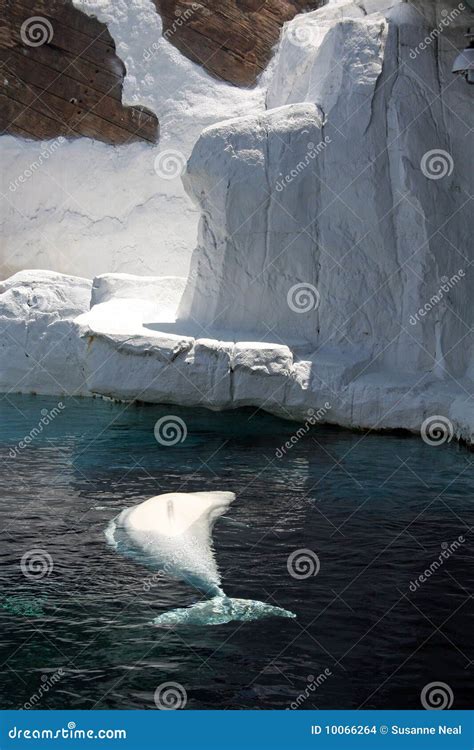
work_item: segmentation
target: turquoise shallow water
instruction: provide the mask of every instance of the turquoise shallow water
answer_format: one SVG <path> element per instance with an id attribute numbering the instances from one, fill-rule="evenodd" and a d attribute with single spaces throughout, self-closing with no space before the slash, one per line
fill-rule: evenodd
<path id="1" fill-rule="evenodd" d="M 472 535 L 474 490 L 471 453 L 454 443 L 432 448 L 416 437 L 354 433 L 330 428 L 313 428 L 280 460 L 274 453 L 297 429 L 296 425 L 250 410 L 224 414 L 166 406 L 124 406 L 96 400 L 63 400 L 65 407 L 24 449 L 18 444 L 40 422 L 42 410 L 55 408 L 57 398 L 11 397 L 1 400 L 0 441 L 2 488 L 0 507 L 0 692 L 3 708 L 19 708 L 39 693 L 38 708 L 155 708 L 155 688 L 167 682 L 177 682 L 187 692 L 186 708 L 419 708 L 422 688 L 433 681 L 446 682 L 453 694 L 453 708 L 471 708 L 473 613 L 472 609 L 473 561 Z M 162 491 L 233 490 L 238 498 L 215 528 L 215 547 L 224 589 L 229 596 L 263 601 L 298 614 L 295 619 L 276 618 L 211 626 L 155 627 L 149 623 L 169 611 L 198 603 L 202 595 L 185 583 L 160 575 L 116 554 L 106 543 L 103 530 L 119 511 Z M 174 446 L 158 445 L 153 428 L 160 416 L 177 415 L 187 424 L 187 439 Z M 318 574 L 295 578 L 288 571 L 288 556 L 303 548 L 318 556 Z M 22 573 L 21 558 L 32 549 L 42 549 L 49 573 L 40 578 Z M 410 586 L 460 535 L 464 540 L 421 585 Z"/>

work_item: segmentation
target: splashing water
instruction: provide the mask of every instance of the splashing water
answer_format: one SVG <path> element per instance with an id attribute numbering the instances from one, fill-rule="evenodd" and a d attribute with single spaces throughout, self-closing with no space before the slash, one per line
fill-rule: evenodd
<path id="1" fill-rule="evenodd" d="M 194 625 L 217 625 L 237 621 L 248 622 L 274 616 L 289 618 L 296 618 L 295 614 L 289 611 L 260 601 L 237 598 L 229 598 L 225 595 L 215 597 L 186 608 L 179 608 L 163 614 L 154 619 L 151 623 L 157 626 L 166 626 L 170 627 Z"/>

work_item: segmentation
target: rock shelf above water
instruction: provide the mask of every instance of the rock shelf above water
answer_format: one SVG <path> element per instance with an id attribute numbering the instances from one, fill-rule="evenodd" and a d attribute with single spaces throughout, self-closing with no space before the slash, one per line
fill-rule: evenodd
<path id="1" fill-rule="evenodd" d="M 452 421 L 455 436 L 471 442 L 474 434 L 474 410 L 467 395 L 471 382 L 465 379 L 457 386 L 448 380 L 442 382 L 431 374 L 402 374 L 395 370 L 381 369 L 364 354 L 353 350 L 322 350 L 270 341 L 246 340 L 236 332 L 222 331 L 196 337 L 179 333 L 180 323 L 173 320 L 173 304 L 177 308 L 186 280 L 177 278 L 156 278 L 154 293 L 152 278 L 146 279 L 151 300 L 137 302 L 144 279 L 120 274 L 102 275 L 89 284 L 85 280 L 53 273 L 32 271 L 18 274 L 0 287 L 0 322 L 3 329 L 0 386 L 2 391 L 67 395 L 99 395 L 121 400 L 199 406 L 220 410 L 251 406 L 310 425 L 329 423 L 350 427 L 381 430 L 400 428 L 417 432 L 427 415 L 442 414 Z M 91 296 L 95 302 L 89 310 Z"/>

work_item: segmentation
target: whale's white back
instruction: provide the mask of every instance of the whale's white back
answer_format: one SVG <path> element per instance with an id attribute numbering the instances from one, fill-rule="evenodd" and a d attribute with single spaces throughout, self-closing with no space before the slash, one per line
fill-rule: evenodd
<path id="1" fill-rule="evenodd" d="M 217 518 L 223 514 L 235 498 L 234 492 L 196 492 L 194 493 L 169 493 L 153 497 L 136 506 L 125 510 L 114 520 L 109 528 L 107 536 L 110 542 L 121 552 L 156 570 L 161 570 L 168 574 L 184 580 L 209 593 L 221 593 L 219 575 L 212 548 L 212 529 Z"/>
<path id="2" fill-rule="evenodd" d="M 122 525 L 131 531 L 146 531 L 172 537 L 180 536 L 188 531 L 190 527 L 199 524 L 210 536 L 215 520 L 224 513 L 235 498 L 235 494 L 230 492 L 197 492 L 193 493 L 171 493 L 155 496 L 132 508 L 121 513 Z"/>

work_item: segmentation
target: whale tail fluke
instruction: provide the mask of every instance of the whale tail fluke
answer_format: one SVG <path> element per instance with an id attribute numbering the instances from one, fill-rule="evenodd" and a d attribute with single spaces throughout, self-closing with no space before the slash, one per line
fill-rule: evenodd
<path id="1" fill-rule="evenodd" d="M 215 625 L 238 621 L 248 622 L 274 616 L 288 618 L 296 618 L 295 614 L 287 610 L 255 600 L 232 598 L 225 596 L 216 596 L 211 599 L 205 600 L 186 608 L 180 608 L 166 612 L 153 620 L 151 624 L 156 626 L 169 627 Z"/>

